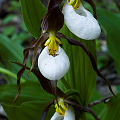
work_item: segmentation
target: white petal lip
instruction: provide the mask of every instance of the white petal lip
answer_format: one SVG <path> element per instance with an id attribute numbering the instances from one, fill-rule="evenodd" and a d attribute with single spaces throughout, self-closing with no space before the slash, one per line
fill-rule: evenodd
<path id="1" fill-rule="evenodd" d="M 96 19 L 92 16 L 92 14 L 83 7 L 81 3 L 80 7 L 75 11 L 72 6 L 73 5 L 69 5 L 67 3 L 63 9 L 64 19 L 66 25 L 70 31 L 78 37 L 86 40 L 92 40 L 98 38 L 101 32 L 101 30 L 99 24 Z"/>
<path id="2" fill-rule="evenodd" d="M 75 120 L 75 115 L 71 109 L 70 107 L 69 109 L 65 111 L 65 114 L 64 119 L 63 118 L 63 116 L 59 115 L 56 111 L 50 120 L 69 120 Z"/>
<path id="3" fill-rule="evenodd" d="M 71 109 L 70 107 L 69 109 L 65 111 L 65 115 L 63 120 L 75 120 L 75 115 Z"/>
<path id="4" fill-rule="evenodd" d="M 50 55 L 49 56 L 48 50 L 48 46 L 46 46 L 43 50 L 39 56 L 38 61 L 38 66 L 42 75 L 46 78 L 50 80 L 58 80 L 60 79 L 66 74 L 69 69 L 70 65 L 69 59 L 65 52 L 64 51 L 59 45 L 58 50 L 56 53 L 57 55 L 58 53 L 58 55 L 54 57 Z"/>
<path id="5" fill-rule="evenodd" d="M 56 111 L 50 120 L 62 120 L 63 118 L 63 116 L 59 115 Z"/>

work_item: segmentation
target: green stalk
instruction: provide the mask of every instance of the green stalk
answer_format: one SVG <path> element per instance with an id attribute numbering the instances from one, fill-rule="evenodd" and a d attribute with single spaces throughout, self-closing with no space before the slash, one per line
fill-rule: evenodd
<path id="1" fill-rule="evenodd" d="M 0 73 L 2 73 L 10 76 L 16 79 L 17 79 L 17 76 L 15 74 L 8 70 L 0 67 Z M 26 81 L 22 78 L 21 77 L 21 82 L 25 82 Z"/>

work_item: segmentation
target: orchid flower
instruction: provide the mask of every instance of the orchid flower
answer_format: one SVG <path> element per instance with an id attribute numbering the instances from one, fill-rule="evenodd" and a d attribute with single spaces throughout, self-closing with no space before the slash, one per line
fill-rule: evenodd
<path id="1" fill-rule="evenodd" d="M 75 120 L 75 118 L 79 119 L 80 115 L 79 117 L 77 116 L 75 116 L 75 114 L 71 108 L 70 106 L 72 106 L 75 110 L 75 113 L 77 109 L 77 111 L 86 112 L 87 112 L 91 114 L 95 119 L 95 120 L 99 120 L 99 119 L 96 115 L 90 108 L 83 106 L 81 106 L 74 102 L 75 100 L 67 98 L 61 97 L 58 98 L 58 102 L 57 104 L 55 100 L 52 100 L 48 102 L 46 107 L 42 115 L 40 120 L 44 120 L 44 119 L 46 116 L 51 106 L 51 105 L 55 104 L 55 107 L 56 111 L 53 116 L 52 116 L 50 120 Z"/>
<path id="2" fill-rule="evenodd" d="M 56 112 L 54 114 L 51 118 L 50 120 L 75 120 L 75 118 L 76 110 L 80 112 L 86 112 L 91 114 L 95 119 L 95 120 L 99 120 L 99 119 L 96 115 L 89 107 L 93 106 L 95 105 L 92 103 L 88 105 L 88 107 L 79 105 L 79 104 L 73 97 L 72 99 L 70 98 L 76 94 L 70 94 L 72 95 L 68 94 L 70 93 L 66 94 L 63 92 L 57 87 L 56 86 L 56 90 L 57 98 L 49 101 L 46 105 L 46 106 L 40 119 L 40 120 L 44 120 L 45 116 L 46 117 L 49 110 L 52 105 L 55 105 Z M 39 70 L 34 69 L 33 68 L 31 72 L 37 77 L 37 78 L 42 86 L 42 87 L 44 90 L 52 95 L 54 95 L 53 90 L 51 88 L 50 80 L 47 79 L 43 76 L 42 75 Z M 12 62 L 24 68 L 25 69 L 30 70 L 30 68 L 22 64 L 16 62 Z M 73 107 L 75 112 L 75 114 L 74 113 L 71 108 L 72 107 Z M 19 73 L 18 76 L 20 77 Z M 80 117 L 79 115 L 77 118 Z M 98 105 L 98 100 L 97 103 Z M 106 98 L 105 99 L 106 101 Z M 103 102 L 103 99 L 102 100 Z"/>
<path id="3" fill-rule="evenodd" d="M 70 2 L 67 1 L 67 2 L 63 10 L 63 14 L 59 8 L 59 6 L 63 0 L 50 0 L 48 6 L 47 12 L 42 20 L 41 25 L 42 32 L 41 36 L 37 39 L 30 43 L 29 47 L 24 50 L 23 53 L 24 57 L 22 65 L 18 64 L 22 67 L 18 73 L 17 76 L 17 83 L 18 89 L 16 97 L 14 101 L 14 103 L 17 99 L 20 93 L 20 79 L 26 68 L 25 66 L 29 56 L 29 51 L 34 48 L 34 53 L 32 59 L 32 65 L 30 69 L 28 75 L 32 70 L 32 72 L 36 72 L 37 71 L 32 69 L 34 68 L 37 52 L 40 46 L 42 47 L 42 51 L 39 56 L 38 61 L 38 66 L 40 70 L 40 72 L 38 72 L 38 70 L 36 74 L 40 81 L 41 85 L 45 91 L 46 90 L 49 94 L 50 93 L 54 95 L 60 92 L 57 91 L 57 86 L 54 87 L 55 90 L 50 90 L 53 89 L 51 84 L 53 81 L 48 81 L 50 80 L 58 80 L 62 78 L 67 72 L 69 69 L 70 64 L 69 59 L 65 52 L 64 51 L 60 46 L 62 43 L 60 39 L 62 39 L 67 40 L 70 45 L 75 45 L 81 47 L 89 57 L 92 64 L 94 70 L 96 71 L 97 75 L 104 79 L 108 86 L 112 94 L 115 96 L 108 81 L 107 80 L 100 72 L 97 67 L 96 61 L 95 59 L 89 50 L 81 42 L 71 38 L 67 38 L 64 34 L 58 32 L 63 26 L 64 22 L 64 20 L 66 24 L 71 31 L 72 32 L 77 36 L 83 39 L 89 40 L 97 38 L 99 35 L 101 30 L 97 21 L 91 14 L 90 12 L 85 9 L 84 8 L 81 3 L 80 0 L 70 0 Z M 56 81 L 54 81 L 56 85 Z M 47 88 L 46 86 L 47 83 Z"/>
<path id="4" fill-rule="evenodd" d="M 75 115 L 69 106 L 68 106 L 69 105 L 64 102 L 64 100 L 62 99 L 59 100 L 58 105 L 56 103 L 55 108 L 56 108 L 56 111 L 50 120 L 75 120 Z M 58 106 L 59 105 L 59 106 Z"/>
<path id="5" fill-rule="evenodd" d="M 46 46 L 43 50 L 39 56 L 38 61 L 38 66 L 43 76 L 50 80 L 58 80 L 62 78 L 67 72 L 69 69 L 70 64 L 69 59 L 65 52 L 64 51 L 64 50 L 58 45 L 63 43 L 60 41 L 61 40 L 57 38 L 54 33 L 50 33 L 49 38 L 45 43 L 44 45 Z"/>
<path id="6" fill-rule="evenodd" d="M 80 0 L 70 0 L 70 2 L 67 0 L 67 2 L 64 8 L 63 7 L 64 20 L 66 25 L 70 31 L 78 37 L 86 40 L 92 40 L 98 38 L 101 32 L 100 26 L 99 25 L 97 21 L 92 15 L 89 11 L 84 8 Z"/>

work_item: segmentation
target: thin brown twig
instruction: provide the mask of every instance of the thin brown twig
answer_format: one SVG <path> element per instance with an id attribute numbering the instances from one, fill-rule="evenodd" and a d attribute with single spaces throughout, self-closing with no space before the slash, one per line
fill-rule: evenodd
<path id="1" fill-rule="evenodd" d="M 94 106 L 98 104 L 104 102 L 105 104 L 107 99 L 108 100 L 114 95 L 110 95 L 110 96 L 105 97 L 99 100 L 93 102 L 89 104 L 88 105 L 89 108 Z"/>

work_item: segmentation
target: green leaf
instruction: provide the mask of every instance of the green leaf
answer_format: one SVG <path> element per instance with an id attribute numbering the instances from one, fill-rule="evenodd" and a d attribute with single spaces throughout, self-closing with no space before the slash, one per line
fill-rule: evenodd
<path id="1" fill-rule="evenodd" d="M 120 26 L 119 28 L 120 24 L 120 19 L 119 14 L 115 14 L 111 12 L 101 9 L 99 9 L 97 10 L 98 16 L 98 20 L 106 35 L 107 40 L 107 44 L 109 52 L 112 58 L 114 59 L 116 68 L 120 76 L 120 63 L 119 65 L 120 59 L 119 53 L 120 49 Z"/>
<path id="2" fill-rule="evenodd" d="M 41 117 L 44 110 L 46 106 L 46 103 L 49 101 L 41 101 L 43 100 L 39 101 L 27 102 L 24 103 L 20 106 L 9 105 L 3 104 L 2 105 L 9 119 L 10 120 L 40 120 Z M 54 109 L 55 108 L 51 107 L 46 117 L 45 116 L 45 120 L 49 120 L 52 116 L 54 113 Z"/>
<path id="3" fill-rule="evenodd" d="M 87 105 L 89 102 L 93 94 L 95 88 L 96 82 L 96 74 L 92 67 L 90 60 L 86 54 L 80 47 L 76 46 L 69 45 L 67 41 L 66 40 L 62 40 L 63 44 L 63 48 L 68 56 L 70 60 L 70 68 L 68 72 L 65 76 L 65 80 L 67 81 L 71 88 L 72 89 L 76 89 L 80 94 L 80 99 L 81 105 Z M 64 34 L 66 37 L 75 39 L 81 41 L 91 52 L 94 56 L 95 58 L 95 45 L 94 41 L 88 41 L 82 40 L 71 33 L 65 25 L 64 25 L 60 32 Z"/>
<path id="4" fill-rule="evenodd" d="M 42 4 L 40 0 L 20 0 L 21 4 L 22 12 L 24 21 L 26 26 L 28 30 L 34 37 L 39 38 L 41 34 L 41 30 L 40 29 L 41 25 L 41 21 L 46 11 L 46 9 L 43 4 Z"/>
<path id="5" fill-rule="evenodd" d="M 3 19 L 2 24 L 5 24 L 3 25 L 7 24 L 13 19 L 14 15 L 10 14 L 8 15 Z"/>
<path id="6" fill-rule="evenodd" d="M 10 76 L 16 79 L 17 79 L 17 75 L 10 71 L 6 69 L 0 67 L 0 73 L 2 73 Z M 21 78 L 21 82 L 25 82 L 25 80 Z"/>
<path id="7" fill-rule="evenodd" d="M 65 94 L 68 96 L 66 97 L 74 95 L 78 97 L 80 96 L 79 92 L 77 90 L 73 89 L 69 89 L 65 91 Z"/>
<path id="8" fill-rule="evenodd" d="M 118 98 L 112 97 L 108 103 L 107 103 L 105 108 L 100 115 L 100 120 L 119 120 L 120 118 L 120 93 L 119 93 L 116 95 L 117 97 Z"/>
<path id="9" fill-rule="evenodd" d="M 17 106 L 22 104 L 23 102 L 34 101 L 40 101 L 38 100 L 43 101 L 41 100 L 45 101 L 48 101 L 54 98 L 53 96 L 44 91 L 39 83 L 40 82 L 29 82 L 31 81 L 27 82 L 29 81 L 26 82 L 21 84 L 21 92 L 16 102 L 15 101 L 15 105 L 17 105 Z M 0 86 L 0 101 L 6 104 L 12 105 L 16 95 L 17 91 L 17 85 L 15 84 L 6 84 L 8 85 L 4 85 Z"/>
<path id="10" fill-rule="evenodd" d="M 31 120 L 31 119 L 35 120 L 39 120 L 42 115 L 43 112 L 48 102 L 49 101 L 53 99 L 54 99 L 54 97 L 46 92 L 42 89 L 40 84 L 35 82 L 30 82 L 30 81 L 21 84 L 21 91 L 20 95 L 14 105 L 13 106 L 13 101 L 15 97 L 17 91 L 17 87 L 16 84 L 2 85 L 0 88 L 0 100 L 3 104 L 2 105 L 4 108 L 5 112 L 6 112 L 9 119 L 10 120 Z M 54 109 L 55 111 L 54 105 L 53 107 L 48 114 L 46 118 L 46 120 L 52 116 Z"/>
<path id="11" fill-rule="evenodd" d="M 6 28 L 1 32 L 5 35 L 8 36 L 12 34 L 13 34 L 13 33 L 15 29 L 15 27 L 11 26 L 10 26 Z"/>
<path id="12" fill-rule="evenodd" d="M 10 62 L 11 61 L 16 61 L 22 63 L 23 57 L 23 47 L 19 44 L 15 42 L 12 41 L 6 37 L 0 34 L 0 66 L 6 69 L 7 69 L 15 74 L 17 74 L 17 73 L 20 69 L 21 67 L 18 66 Z M 29 79 L 29 80 L 36 80 L 35 76 L 32 74 L 30 75 L 30 79 L 28 78 L 27 75 L 28 72 L 26 70 L 25 75 L 24 73 L 22 77 L 27 80 Z M 6 80 L 10 83 L 13 82 L 11 83 L 15 83 L 18 81 L 12 77 L 6 76 L 4 76 Z M 30 66 L 30 62 L 29 63 L 28 61 L 27 66 Z"/>
<path id="13" fill-rule="evenodd" d="M 12 35 L 11 39 L 12 41 L 17 42 L 20 44 L 21 44 L 29 39 L 30 39 L 30 34 L 24 33 L 19 33 L 21 34 L 15 33 L 16 34 Z"/>

